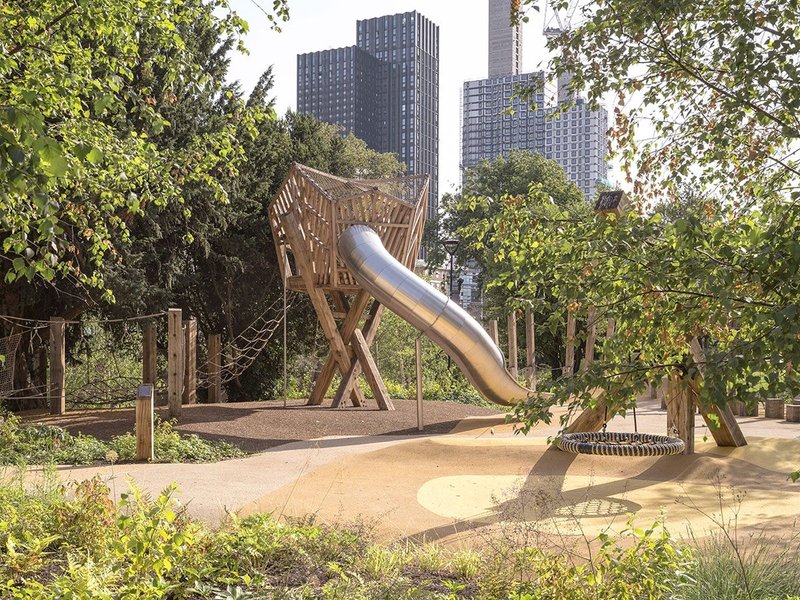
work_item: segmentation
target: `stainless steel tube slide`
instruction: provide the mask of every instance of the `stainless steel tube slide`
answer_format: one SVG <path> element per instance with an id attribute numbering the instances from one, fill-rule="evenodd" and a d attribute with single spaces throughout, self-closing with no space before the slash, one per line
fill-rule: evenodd
<path id="1" fill-rule="evenodd" d="M 470 382 L 483 397 L 492 402 L 504 405 L 513 405 L 535 393 L 519 385 L 506 370 L 503 354 L 480 325 L 463 309 L 405 267 L 385 249 L 378 235 L 367 225 L 352 225 L 342 233 L 338 242 L 338 252 L 347 267 L 361 286 L 380 302 L 404 319 L 432 340 L 452 358 Z"/>

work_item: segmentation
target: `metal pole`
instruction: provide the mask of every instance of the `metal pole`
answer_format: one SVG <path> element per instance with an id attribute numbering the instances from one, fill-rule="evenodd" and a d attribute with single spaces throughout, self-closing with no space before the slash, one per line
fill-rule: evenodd
<path id="1" fill-rule="evenodd" d="M 283 407 L 287 408 L 288 384 L 288 371 L 287 348 L 288 333 L 287 326 L 287 278 L 286 274 L 288 269 L 288 265 L 284 270 L 283 285 Z"/>
<path id="2" fill-rule="evenodd" d="M 423 430 L 423 409 L 422 390 L 423 386 L 422 377 L 422 364 L 421 337 L 416 337 L 415 342 L 416 370 L 416 389 L 417 411 L 417 423 L 419 432 Z"/>
<path id="3" fill-rule="evenodd" d="M 453 292 L 453 261 L 454 255 L 450 252 L 450 258 L 449 281 L 448 296 L 448 300 L 452 300 Z M 451 368 L 451 359 L 448 353 L 447 364 L 448 372 Z"/>

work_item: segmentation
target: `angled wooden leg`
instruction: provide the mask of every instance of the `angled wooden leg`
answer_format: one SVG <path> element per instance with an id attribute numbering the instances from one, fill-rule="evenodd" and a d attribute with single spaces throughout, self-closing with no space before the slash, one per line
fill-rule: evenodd
<path id="1" fill-rule="evenodd" d="M 341 336 L 324 292 L 315 286 L 311 264 L 304 242 L 303 233 L 295 214 L 291 212 L 281 216 L 282 224 L 294 255 L 296 264 L 305 284 L 310 299 L 317 315 L 326 338 L 331 348 L 332 355 L 336 365 L 344 378 L 350 369 L 350 355 Z"/>
<path id="2" fill-rule="evenodd" d="M 328 356 L 318 377 L 307 404 L 310 405 L 318 405 L 322 403 L 331 383 L 337 369 L 337 364 L 332 351 Z M 362 290 L 357 293 L 353 302 L 348 311 L 341 329 L 341 336 L 345 343 L 349 343 L 350 337 L 358 325 L 361 316 L 369 300 L 369 295 L 366 291 Z M 359 390 L 356 394 L 354 403 L 359 402 L 363 399 L 363 394 Z"/>
<path id="3" fill-rule="evenodd" d="M 352 361 L 347 376 L 342 380 L 333 402 L 334 407 L 340 406 L 351 390 L 357 387 L 357 380 L 366 362 L 371 362 L 374 367 L 374 362 L 369 351 L 369 347 L 373 341 L 382 317 L 384 306 L 374 300 L 369 316 L 361 333 L 362 341 L 356 342 L 359 347 L 355 349 L 356 356 Z M 394 410 L 393 405 L 380 375 L 375 367 L 372 372 L 366 375 L 380 408 L 384 410 Z M 362 361 L 359 354 L 364 356 L 369 355 L 369 361 Z M 351 343 L 355 342 L 351 338 Z"/>

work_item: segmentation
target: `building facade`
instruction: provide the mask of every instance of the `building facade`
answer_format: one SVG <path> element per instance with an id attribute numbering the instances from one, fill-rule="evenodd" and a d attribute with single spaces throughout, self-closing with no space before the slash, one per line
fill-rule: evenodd
<path id="1" fill-rule="evenodd" d="M 491 0 L 488 4 L 488 78 L 519 74 L 522 69 L 522 32 L 521 23 L 510 27 L 511 0 Z"/>
<path id="2" fill-rule="evenodd" d="M 353 46 L 297 55 L 297 111 L 337 125 L 363 139 L 371 149 L 382 152 L 394 152 L 407 167 L 409 174 L 430 174 L 429 215 L 435 214 L 438 205 L 439 113 L 439 27 L 417 11 L 356 21 L 357 44 Z"/>
<path id="3" fill-rule="evenodd" d="M 527 150 L 557 161 L 565 169 L 568 179 L 577 185 L 589 199 L 593 197 L 599 184 L 608 178 L 608 165 L 606 160 L 608 117 L 606 109 L 590 110 L 585 100 L 575 96 L 567 89 L 568 77 L 563 77 L 557 82 L 548 81 L 543 72 L 521 73 L 515 63 L 521 55 L 521 37 L 517 37 L 508 20 L 510 0 L 489 0 L 490 28 L 489 59 L 489 78 L 464 82 L 462 92 L 461 170 L 477 165 L 480 161 L 505 156 L 513 149 Z M 532 85 L 536 91 L 529 106 L 514 97 L 519 87 Z M 519 39 L 520 49 L 505 43 L 510 39 Z M 506 72 L 497 72 L 502 67 Z"/>

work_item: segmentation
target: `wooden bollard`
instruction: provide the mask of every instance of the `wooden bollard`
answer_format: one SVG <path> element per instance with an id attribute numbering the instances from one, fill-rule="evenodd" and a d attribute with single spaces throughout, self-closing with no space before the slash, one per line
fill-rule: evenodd
<path id="1" fill-rule="evenodd" d="M 153 460 L 154 456 L 154 386 L 151 384 L 141 384 L 137 390 L 137 394 L 135 411 L 136 419 L 135 429 L 136 435 L 136 460 Z"/>

